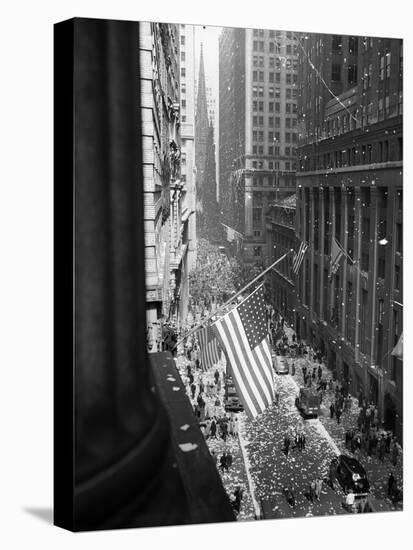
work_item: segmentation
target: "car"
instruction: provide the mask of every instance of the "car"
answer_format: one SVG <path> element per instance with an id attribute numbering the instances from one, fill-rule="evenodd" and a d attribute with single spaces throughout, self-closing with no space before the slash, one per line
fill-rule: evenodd
<path id="1" fill-rule="evenodd" d="M 365 470 L 358 460 L 347 455 L 342 454 L 337 457 L 337 462 L 336 477 L 339 483 L 345 492 L 354 493 L 356 497 L 368 496 L 370 488 L 368 479 Z"/>
<path id="2" fill-rule="evenodd" d="M 287 358 L 282 356 L 274 355 L 273 356 L 273 360 L 274 368 L 277 374 L 289 374 L 289 366 Z"/>
<path id="3" fill-rule="evenodd" d="M 320 409 L 320 394 L 316 390 L 309 388 L 300 388 L 299 395 L 296 399 L 295 403 L 297 407 L 304 416 L 310 416 L 317 417 L 319 413 Z"/>
<path id="4" fill-rule="evenodd" d="M 225 380 L 225 386 L 224 405 L 225 411 L 230 412 L 240 412 L 244 410 L 243 405 L 237 393 L 235 385 L 230 375 L 226 375 Z"/>

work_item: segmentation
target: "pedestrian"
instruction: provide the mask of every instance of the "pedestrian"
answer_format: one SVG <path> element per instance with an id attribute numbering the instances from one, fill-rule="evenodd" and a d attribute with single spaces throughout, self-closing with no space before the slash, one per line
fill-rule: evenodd
<path id="1" fill-rule="evenodd" d="M 301 436 L 301 449 L 303 450 L 305 449 L 306 439 L 304 434 L 302 431 Z"/>
<path id="2" fill-rule="evenodd" d="M 396 483 L 395 478 L 393 474 L 393 472 L 390 472 L 387 485 L 387 494 L 389 498 L 392 498 L 394 490 L 394 488 Z"/>
<path id="3" fill-rule="evenodd" d="M 397 442 L 395 442 L 393 446 L 392 457 L 392 463 L 394 467 L 395 465 L 396 467 L 399 454 L 399 446 Z"/>
<path id="4" fill-rule="evenodd" d="M 286 456 L 288 457 L 289 450 L 290 444 L 290 439 L 287 433 L 284 438 L 284 446 L 283 450 Z"/>
<path id="5" fill-rule="evenodd" d="M 235 437 L 238 436 L 239 428 L 238 417 L 236 416 L 234 420 L 233 431 L 234 431 L 234 435 Z"/>
<path id="6" fill-rule="evenodd" d="M 321 500 L 321 496 L 323 485 L 323 481 L 321 478 L 317 478 L 315 482 L 316 486 L 315 492 L 317 500 L 319 501 Z"/>
<path id="7" fill-rule="evenodd" d="M 334 417 L 335 411 L 335 407 L 332 401 L 329 408 L 330 410 L 330 419 L 333 419 Z"/>
<path id="8" fill-rule="evenodd" d="M 279 392 L 277 391 L 275 391 L 274 396 L 274 402 L 277 407 L 279 404 Z"/>
<path id="9" fill-rule="evenodd" d="M 293 490 L 291 486 L 288 488 L 284 488 L 283 492 L 289 505 L 295 510 L 295 495 Z"/>
<path id="10" fill-rule="evenodd" d="M 311 502 L 314 502 L 314 498 L 316 497 L 316 484 L 314 480 L 310 483 L 310 492 Z"/>
<path id="11" fill-rule="evenodd" d="M 312 379 L 315 380 L 316 376 L 316 367 L 313 367 L 312 375 Z"/>
<path id="12" fill-rule="evenodd" d="M 192 400 L 195 398 L 196 386 L 194 383 L 191 383 L 190 390 L 191 388 Z"/>
<path id="13" fill-rule="evenodd" d="M 215 451 L 212 450 L 211 452 L 211 456 L 215 466 L 217 466 L 217 456 L 215 452 Z"/>
<path id="14" fill-rule="evenodd" d="M 228 470 L 227 455 L 228 454 L 224 451 L 221 457 L 220 462 L 220 467 L 223 472 L 225 471 L 223 470 Z"/>
<path id="15" fill-rule="evenodd" d="M 321 380 L 322 376 L 322 370 L 321 365 L 319 365 L 318 370 L 318 379 Z"/>
<path id="16" fill-rule="evenodd" d="M 386 453 L 390 453 L 391 436 L 391 432 L 389 431 L 386 436 L 385 443 L 385 451 Z"/>
<path id="17" fill-rule="evenodd" d="M 295 364 L 296 363 L 292 362 L 291 369 L 291 375 L 294 376 L 295 376 Z"/>
<path id="18" fill-rule="evenodd" d="M 384 436 L 381 436 L 378 445 L 378 454 L 379 458 L 382 462 L 384 461 L 385 453 L 385 440 Z"/>
<path id="19" fill-rule="evenodd" d="M 236 513 L 237 514 L 239 514 L 240 510 L 243 493 L 243 492 L 240 486 L 237 486 L 237 487 L 233 494 L 234 498 L 232 501 L 232 507 Z"/>
<path id="20" fill-rule="evenodd" d="M 213 418 L 210 427 L 210 437 L 212 438 L 216 438 L 216 431 L 217 429 L 216 422 L 215 418 Z"/>
<path id="21" fill-rule="evenodd" d="M 217 369 L 216 369 L 214 373 L 215 383 L 216 384 L 218 383 L 219 375 L 219 373 Z"/>
<path id="22" fill-rule="evenodd" d="M 337 463 L 337 459 L 335 458 L 333 458 L 329 466 L 329 483 L 330 487 L 334 490 L 334 484 L 336 477 Z"/>

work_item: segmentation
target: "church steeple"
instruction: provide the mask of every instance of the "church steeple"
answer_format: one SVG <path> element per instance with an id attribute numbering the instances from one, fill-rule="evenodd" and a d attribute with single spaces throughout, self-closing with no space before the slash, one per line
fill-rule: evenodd
<path id="1" fill-rule="evenodd" d="M 202 213 L 204 209 L 204 186 L 206 185 L 205 176 L 205 169 L 207 153 L 207 147 L 209 128 L 207 104 L 205 76 L 203 46 L 201 42 L 199 72 L 197 101 L 195 121 L 195 161 L 197 173 L 196 180 L 197 208 L 198 212 Z"/>

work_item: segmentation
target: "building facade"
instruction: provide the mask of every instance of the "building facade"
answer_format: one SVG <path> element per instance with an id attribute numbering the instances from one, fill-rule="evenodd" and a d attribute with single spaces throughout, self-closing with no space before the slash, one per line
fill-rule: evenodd
<path id="1" fill-rule="evenodd" d="M 140 23 L 140 43 L 139 48 L 140 62 L 142 135 L 143 145 L 145 256 L 147 325 L 148 329 L 148 349 L 153 352 L 158 350 L 161 341 L 162 327 L 165 323 L 172 323 L 179 326 L 182 319 L 181 303 L 186 301 L 181 289 L 187 294 L 187 288 L 181 286 L 187 269 L 188 233 L 188 218 L 183 217 L 185 191 L 181 176 L 181 126 L 180 103 L 180 34 L 178 25 L 151 23 Z"/>
<path id="2" fill-rule="evenodd" d="M 183 263 L 184 268 L 181 281 L 181 319 L 185 320 L 188 309 L 189 283 L 189 273 L 195 267 L 197 250 L 196 243 L 197 238 L 196 231 L 196 179 L 195 156 L 195 92 L 194 88 L 195 66 L 195 29 L 193 25 L 186 25 L 180 24 L 180 81 L 181 103 L 181 148 L 182 152 L 181 161 L 181 180 L 183 184 L 182 217 L 181 221 L 187 234 L 183 235 L 183 241 L 188 243 L 187 256 L 187 261 Z"/>
<path id="3" fill-rule="evenodd" d="M 249 29 L 224 29 L 220 38 L 219 148 L 220 154 L 220 178 L 219 187 L 220 203 L 227 225 L 244 235 L 243 258 L 246 263 L 268 263 L 264 211 L 274 200 L 295 192 L 297 125 L 298 62 L 296 37 L 290 32 Z"/>
<path id="4" fill-rule="evenodd" d="M 291 250 L 297 250 L 295 227 L 296 194 L 292 194 L 285 198 L 274 202 L 266 211 L 266 234 L 267 256 L 271 263 L 284 254 L 290 252 L 288 256 L 271 270 L 266 277 L 266 282 L 273 306 L 283 317 L 286 322 L 291 326 L 295 326 L 296 312 L 295 278 L 292 268 L 292 257 Z"/>
<path id="5" fill-rule="evenodd" d="M 296 282 L 298 299 L 296 321 L 296 330 L 301 337 L 320 346 L 336 376 L 355 394 L 361 391 L 365 397 L 378 405 L 381 420 L 402 439 L 402 421 L 403 363 L 391 354 L 403 330 L 403 303 L 402 290 L 403 268 L 402 214 L 403 204 L 402 173 L 402 116 L 403 108 L 402 87 L 403 57 L 402 40 L 316 34 L 299 37 L 299 134 L 297 186 L 297 238 L 309 245 Z M 333 240 L 341 246 L 345 253 L 336 272 L 329 272 Z"/>

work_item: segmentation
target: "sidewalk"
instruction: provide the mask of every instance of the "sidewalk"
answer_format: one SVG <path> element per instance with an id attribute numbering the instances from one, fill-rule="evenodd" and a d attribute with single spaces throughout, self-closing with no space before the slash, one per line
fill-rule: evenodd
<path id="1" fill-rule="evenodd" d="M 219 436 L 217 431 L 217 438 L 207 437 L 206 442 L 210 452 L 214 451 L 217 457 L 217 470 L 221 478 L 224 487 L 230 499 L 238 485 L 243 489 L 243 495 L 240 512 L 237 518 L 238 521 L 247 521 L 255 519 L 255 512 L 251 496 L 247 479 L 247 475 L 238 437 L 233 436 L 229 436 L 225 442 Z M 222 383 L 220 392 L 209 397 L 204 392 L 204 399 L 206 403 L 206 409 L 209 409 L 215 417 L 225 416 L 225 410 L 223 405 L 224 391 L 224 384 Z M 202 377 L 205 385 L 209 382 L 214 382 L 214 374 L 216 367 L 222 377 L 225 370 L 225 363 L 221 360 L 218 365 L 214 367 L 207 372 L 201 372 Z M 189 362 L 182 354 L 176 358 L 176 363 L 182 379 L 184 382 L 186 377 L 186 368 Z M 219 466 L 221 457 L 224 451 L 230 453 L 233 458 L 232 464 L 228 471 L 222 471 Z M 196 404 L 199 391 L 199 387 L 197 383 L 197 389 L 193 400 L 188 384 L 185 386 L 188 398 L 192 406 Z M 222 405 L 217 408 L 214 404 L 217 395 Z M 240 417 L 246 413 L 237 413 Z"/>
<path id="2" fill-rule="evenodd" d="M 386 454 L 383 462 L 375 455 L 370 457 L 362 451 L 354 455 L 345 445 L 345 433 L 349 430 L 357 430 L 357 418 L 359 413 L 358 400 L 352 395 L 350 410 L 344 411 L 338 425 L 336 418 L 330 419 L 329 407 L 334 398 L 334 392 L 327 389 L 321 407 L 320 420 L 336 444 L 339 450 L 358 459 L 365 469 L 371 486 L 371 491 L 376 511 L 403 510 L 403 503 L 392 503 L 387 496 L 387 482 L 390 472 L 396 477 L 398 487 L 403 488 L 403 452 L 399 457 L 396 467 L 391 462 L 391 454 Z M 303 385 L 302 365 L 306 365 L 309 369 L 320 365 L 306 358 L 294 359 L 296 370 L 295 379 L 299 386 Z M 332 374 L 324 363 L 322 363 L 323 378 L 328 380 L 332 378 Z M 285 325 L 284 330 L 291 344 L 293 329 Z"/>

